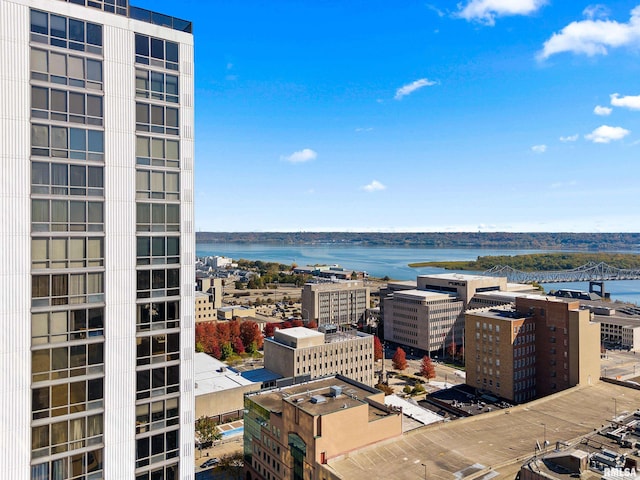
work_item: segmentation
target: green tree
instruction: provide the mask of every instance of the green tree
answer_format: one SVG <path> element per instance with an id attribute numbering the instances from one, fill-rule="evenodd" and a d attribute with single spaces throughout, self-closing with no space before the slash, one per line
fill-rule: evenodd
<path id="1" fill-rule="evenodd" d="M 206 445 L 211 444 L 215 441 L 221 439 L 222 435 L 217 428 L 216 422 L 210 417 L 202 416 L 196 420 L 195 425 L 195 431 L 200 440 L 201 443 Z"/>
<path id="2" fill-rule="evenodd" d="M 221 359 L 224 360 L 232 356 L 234 352 L 232 346 L 230 342 L 229 342 L 222 344 L 221 353 Z"/>

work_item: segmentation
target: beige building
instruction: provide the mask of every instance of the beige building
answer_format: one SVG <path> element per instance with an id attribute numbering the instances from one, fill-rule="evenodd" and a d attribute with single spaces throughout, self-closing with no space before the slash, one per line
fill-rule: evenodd
<path id="1" fill-rule="evenodd" d="M 199 418 L 204 416 L 213 418 L 217 423 L 223 423 L 230 419 L 243 417 L 244 394 L 260 390 L 260 384 L 248 380 L 222 362 L 204 353 L 200 352 L 194 355 L 194 367 L 195 373 L 194 377 L 195 397 L 195 418 Z"/>
<path id="2" fill-rule="evenodd" d="M 455 344 L 457 349 L 463 344 L 464 326 L 464 311 L 476 292 L 495 292 L 507 289 L 507 277 L 495 277 L 449 273 L 438 275 L 422 275 L 417 277 L 417 288 L 406 290 L 404 284 L 392 284 L 396 287 L 385 292 L 386 298 L 382 298 L 385 340 L 407 347 L 415 354 L 424 352 L 428 354 L 439 350 L 444 353 L 450 346 Z"/>
<path id="3" fill-rule="evenodd" d="M 230 306 L 218 308 L 216 313 L 218 321 L 227 321 L 232 320 L 236 317 L 244 318 L 256 316 L 256 311 L 254 307 L 244 306 Z"/>
<path id="4" fill-rule="evenodd" d="M 302 309 L 303 319 L 317 321 L 318 325 L 328 324 L 341 325 L 349 324 L 354 325 L 363 320 L 366 312 L 370 305 L 370 290 L 362 280 L 343 280 L 324 283 L 305 283 L 302 293 Z"/>
<path id="5" fill-rule="evenodd" d="M 196 323 L 204 322 L 217 321 L 217 313 L 214 307 L 209 294 L 199 291 L 195 291 L 195 319 Z"/>
<path id="6" fill-rule="evenodd" d="M 515 298 L 515 306 L 504 306 L 467 311 L 465 324 L 466 372 L 466 383 L 470 386 L 512 401 L 521 402 L 551 394 L 574 386 L 594 383 L 598 381 L 600 374 L 600 324 L 591 322 L 590 310 L 581 309 L 578 301 L 535 295 L 526 295 Z"/>
<path id="7" fill-rule="evenodd" d="M 286 378 L 308 376 L 312 379 L 329 375 L 339 374 L 353 379 L 366 385 L 375 385 L 374 374 L 373 336 L 355 330 L 339 331 L 332 333 L 325 333 L 303 327 L 296 327 L 276 331 L 273 337 L 264 340 L 264 367 Z"/>
<path id="8" fill-rule="evenodd" d="M 329 477 L 321 466 L 331 459 L 381 441 L 402 436 L 402 415 L 400 410 L 385 405 L 382 392 L 341 376 L 335 376 L 280 389 L 263 391 L 245 397 L 244 440 L 245 476 L 247 480 L 268 479 L 323 480 Z"/>
<path id="9" fill-rule="evenodd" d="M 222 307 L 223 289 L 223 281 L 221 278 L 203 277 L 198 277 L 196 280 L 196 290 L 202 292 L 210 294 L 210 300 L 213 305 L 213 308 L 216 309 Z"/>

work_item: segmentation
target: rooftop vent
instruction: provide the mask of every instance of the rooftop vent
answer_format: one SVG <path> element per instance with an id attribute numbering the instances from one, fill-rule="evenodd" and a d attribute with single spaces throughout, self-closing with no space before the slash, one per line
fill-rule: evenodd
<path id="1" fill-rule="evenodd" d="M 340 386 L 331 386 L 330 389 L 330 396 L 337 398 L 341 396 L 342 392 L 342 387 Z"/>
<path id="2" fill-rule="evenodd" d="M 326 397 L 325 397 L 322 395 L 315 395 L 311 397 L 311 403 L 314 404 L 326 403 Z"/>

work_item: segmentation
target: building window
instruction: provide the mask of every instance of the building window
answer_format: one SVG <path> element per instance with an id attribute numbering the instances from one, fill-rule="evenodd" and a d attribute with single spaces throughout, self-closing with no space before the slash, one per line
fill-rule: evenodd
<path id="1" fill-rule="evenodd" d="M 31 154 L 34 156 L 41 156 L 59 158 L 68 158 L 78 160 L 92 160 L 104 162 L 104 132 L 97 130 L 88 130 L 80 128 L 72 128 L 49 125 L 32 124 L 31 129 Z"/>
<path id="2" fill-rule="evenodd" d="M 97 59 L 86 58 L 60 52 L 53 52 L 32 48 L 30 57 L 31 73 L 32 80 L 95 90 L 103 90 L 103 84 L 102 61 Z"/>
<path id="3" fill-rule="evenodd" d="M 31 241 L 31 256 L 33 269 L 64 268 L 77 268 L 96 267 L 103 266 L 104 262 L 104 240 L 100 238 L 85 237 L 75 238 L 56 237 L 52 238 L 44 237 L 34 237 Z"/>
<path id="4" fill-rule="evenodd" d="M 31 161 L 32 182 L 32 186 L 31 190 L 33 194 L 85 196 L 104 196 L 104 182 L 103 167 L 98 166 L 72 165 L 61 163 L 41 162 Z"/>
<path id="5" fill-rule="evenodd" d="M 31 41 L 48 44 L 52 46 L 102 55 L 102 25 L 91 23 L 37 10 L 31 10 Z"/>
<path id="6" fill-rule="evenodd" d="M 157 133 L 171 135 L 179 135 L 179 113 L 177 108 L 167 107 L 160 105 L 153 105 L 142 103 L 136 103 L 136 131 Z"/>
<path id="7" fill-rule="evenodd" d="M 136 71 L 136 97 L 141 98 L 146 98 L 173 103 L 179 103 L 178 76 L 138 68 Z"/>
<path id="8" fill-rule="evenodd" d="M 179 168 L 179 142 L 175 140 L 156 138 L 138 136 L 136 140 L 136 162 L 138 165 L 157 166 L 171 168 Z"/>
<path id="9" fill-rule="evenodd" d="M 89 231 L 90 232 L 104 232 L 103 203 L 77 200 L 62 200 L 32 199 L 32 232 L 64 232 L 68 231 L 79 232 Z"/>
<path id="10" fill-rule="evenodd" d="M 137 237 L 137 265 L 145 265 L 178 264 L 180 260 L 180 237 Z"/>
<path id="11" fill-rule="evenodd" d="M 156 232 L 178 232 L 180 228 L 180 204 L 146 203 L 138 202 L 136 205 L 136 212 L 137 232 L 151 231 Z"/>
<path id="12" fill-rule="evenodd" d="M 171 70 L 178 70 L 179 58 L 179 51 L 177 43 L 139 34 L 135 34 L 135 48 L 136 54 L 135 59 L 136 63 L 164 68 Z"/>
<path id="13" fill-rule="evenodd" d="M 103 100 L 101 96 L 87 94 L 80 92 L 70 92 L 46 87 L 32 86 L 31 103 L 31 117 L 35 118 L 67 122 L 103 126 Z"/>
<path id="14" fill-rule="evenodd" d="M 104 308 L 99 308 L 81 309 L 77 310 L 33 313 L 31 319 L 32 345 L 80 340 L 88 338 L 102 337 L 104 334 Z"/>
<path id="15" fill-rule="evenodd" d="M 180 200 L 180 184 L 179 173 L 175 172 L 169 172 L 150 170 L 136 170 L 136 198 L 141 199 L 155 199 Z"/>

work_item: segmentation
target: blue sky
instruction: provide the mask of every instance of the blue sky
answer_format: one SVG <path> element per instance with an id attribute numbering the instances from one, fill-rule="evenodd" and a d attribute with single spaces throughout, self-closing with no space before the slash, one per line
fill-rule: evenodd
<path id="1" fill-rule="evenodd" d="M 596 4 L 577 0 L 472 0 L 454 1 L 322 0 L 168 1 L 132 0 L 132 4 L 194 21 L 196 51 L 196 229 L 203 231 L 640 231 L 640 162 L 640 0 Z"/>

